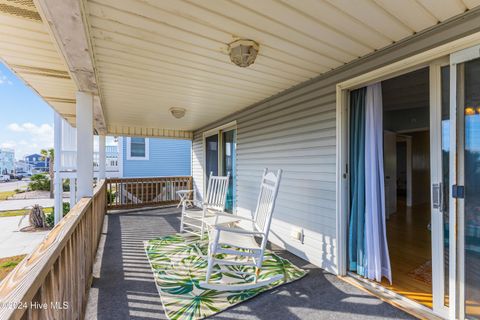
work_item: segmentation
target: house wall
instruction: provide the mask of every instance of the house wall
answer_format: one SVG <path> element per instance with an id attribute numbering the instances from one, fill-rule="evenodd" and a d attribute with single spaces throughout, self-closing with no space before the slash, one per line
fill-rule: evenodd
<path id="1" fill-rule="evenodd" d="M 14 163 L 14 150 L 8 149 L 0 149 L 0 175 L 5 174 L 9 174 L 13 172 L 15 168 Z"/>
<path id="2" fill-rule="evenodd" d="M 191 175 L 191 158 L 192 142 L 188 140 L 163 139 L 149 138 L 149 160 L 127 160 L 126 153 L 127 138 L 121 139 L 122 153 L 123 177 L 149 177 L 172 176 L 187 176 Z"/>
<path id="3" fill-rule="evenodd" d="M 284 172 L 279 192 L 272 228 L 270 240 L 299 256 L 331 272 L 337 272 L 336 196 L 336 84 L 415 54 L 480 30 L 480 15 L 478 9 L 466 14 L 460 19 L 451 20 L 373 54 L 288 90 L 212 124 L 195 132 L 193 141 L 192 170 L 197 198 L 201 199 L 203 192 L 203 132 L 234 120 L 237 120 L 237 209 L 239 214 L 245 214 L 245 209 L 254 210 L 261 174 L 264 167 L 272 169 L 282 168 Z M 301 243 L 290 236 L 292 228 L 304 228 L 304 242 Z"/>

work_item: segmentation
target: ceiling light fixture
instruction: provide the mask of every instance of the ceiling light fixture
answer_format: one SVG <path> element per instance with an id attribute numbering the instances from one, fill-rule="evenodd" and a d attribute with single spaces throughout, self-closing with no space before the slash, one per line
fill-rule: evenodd
<path id="1" fill-rule="evenodd" d="M 254 63 L 258 53 L 259 48 L 259 44 L 252 40 L 241 39 L 233 42 L 229 44 L 229 53 L 231 61 L 236 65 L 240 67 L 247 67 Z"/>
<path id="2" fill-rule="evenodd" d="M 186 109 L 178 107 L 173 107 L 169 109 L 169 110 L 173 117 L 179 119 L 184 117 L 186 112 Z"/>

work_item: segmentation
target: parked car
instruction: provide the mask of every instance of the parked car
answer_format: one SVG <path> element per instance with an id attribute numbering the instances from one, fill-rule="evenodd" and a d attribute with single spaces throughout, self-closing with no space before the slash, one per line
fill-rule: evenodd
<path id="1" fill-rule="evenodd" d="M 10 174 L 10 179 L 13 180 L 19 180 L 19 181 L 23 179 L 24 177 L 24 175 L 20 173 L 15 173 L 17 174 Z"/>
<path id="2" fill-rule="evenodd" d="M 10 180 L 10 175 L 0 175 L 0 182 L 9 182 Z"/>

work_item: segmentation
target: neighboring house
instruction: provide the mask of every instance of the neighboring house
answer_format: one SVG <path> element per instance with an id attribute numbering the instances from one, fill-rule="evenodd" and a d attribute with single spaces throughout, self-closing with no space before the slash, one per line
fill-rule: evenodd
<path id="1" fill-rule="evenodd" d="M 0 148 L 0 174 L 8 174 L 13 173 L 14 169 L 14 149 Z"/>
<path id="2" fill-rule="evenodd" d="M 119 139 L 119 144 L 122 156 L 120 160 L 121 163 L 120 168 L 122 177 L 147 177 L 170 176 L 186 176 L 191 175 L 191 152 L 192 142 L 188 140 L 160 139 L 134 137 L 125 137 Z"/>
<path id="3" fill-rule="evenodd" d="M 44 158 L 42 155 L 38 154 L 30 154 L 32 155 L 25 156 L 24 159 L 25 163 L 26 163 L 31 166 L 32 170 L 32 172 L 48 172 L 49 170 L 49 159 L 48 157 Z"/>
<path id="4" fill-rule="evenodd" d="M 106 146 L 106 171 L 117 171 L 118 169 L 118 146 L 114 145 L 115 146 Z"/>
<path id="5" fill-rule="evenodd" d="M 17 160 L 19 161 L 15 161 L 15 172 L 19 172 L 30 173 L 33 167 L 24 160 Z"/>
<path id="6" fill-rule="evenodd" d="M 105 170 L 107 178 L 119 177 L 120 173 L 118 155 L 118 149 L 117 145 L 107 145 L 105 148 L 105 155 L 106 161 Z M 99 153 L 97 150 L 94 154 L 94 172 L 98 171 L 99 163 Z"/>

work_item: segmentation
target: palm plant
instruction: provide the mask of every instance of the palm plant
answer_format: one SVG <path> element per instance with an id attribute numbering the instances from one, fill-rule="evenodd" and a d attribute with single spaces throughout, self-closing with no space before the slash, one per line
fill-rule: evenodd
<path id="1" fill-rule="evenodd" d="M 49 163 L 49 167 L 50 185 L 50 198 L 53 198 L 54 196 L 54 150 L 55 149 L 52 148 L 48 149 L 42 149 L 40 152 L 42 156 L 42 160 L 48 159 Z"/>

